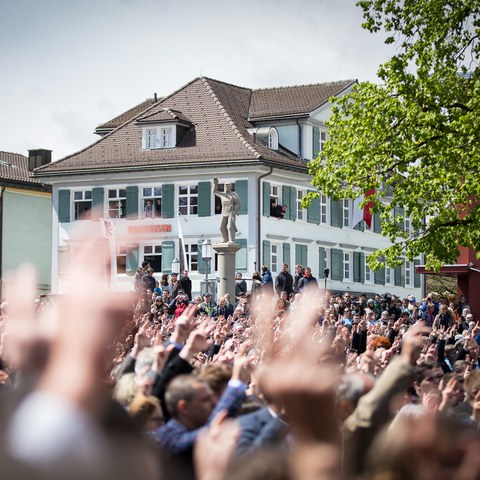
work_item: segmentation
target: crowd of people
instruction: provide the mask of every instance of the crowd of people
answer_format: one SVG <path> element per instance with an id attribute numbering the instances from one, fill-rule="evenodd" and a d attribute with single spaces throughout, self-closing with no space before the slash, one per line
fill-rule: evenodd
<path id="1" fill-rule="evenodd" d="M 382 292 L 376 295 L 333 293 L 320 288 L 309 267 L 297 265 L 292 276 L 286 263 L 275 280 L 266 266 L 254 274 L 250 287 L 237 272 L 235 298 L 226 295 L 214 301 L 210 292 L 193 298 L 188 271 L 155 279 L 153 270 L 145 263 L 136 272 L 133 295 L 110 294 L 101 284 L 88 251 L 71 267 L 72 294 L 52 301 L 44 297 L 34 300 L 34 275 L 24 269 L 11 279 L 6 300 L 1 304 L 0 396 L 3 428 L 0 455 L 5 478 L 38 478 L 257 479 L 436 479 L 472 480 L 480 478 L 479 446 L 480 404 L 479 324 L 474 321 L 466 299 L 431 295 L 419 299 Z"/>

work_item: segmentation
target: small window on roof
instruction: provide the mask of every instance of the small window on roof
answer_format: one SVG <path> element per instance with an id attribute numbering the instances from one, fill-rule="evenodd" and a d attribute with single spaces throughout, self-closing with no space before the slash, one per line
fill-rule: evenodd
<path id="1" fill-rule="evenodd" d="M 269 131 L 268 136 L 268 147 L 273 150 L 278 150 L 278 133 L 276 129 L 272 127 Z"/>

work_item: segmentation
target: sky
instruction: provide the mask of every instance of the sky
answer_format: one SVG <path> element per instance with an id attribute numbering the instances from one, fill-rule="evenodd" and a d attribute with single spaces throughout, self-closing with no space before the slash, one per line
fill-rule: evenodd
<path id="1" fill-rule="evenodd" d="M 295 85 L 353 79 L 375 82 L 378 66 L 392 54 L 379 34 L 371 34 L 361 28 L 362 13 L 353 0 L 7 0 L 0 0 L 0 150 L 28 155 L 28 149 L 45 148 L 53 151 L 52 158 L 57 160 L 84 148 L 100 138 L 93 133 L 96 127 L 150 97 L 168 95 L 199 75 L 250 88 Z"/>

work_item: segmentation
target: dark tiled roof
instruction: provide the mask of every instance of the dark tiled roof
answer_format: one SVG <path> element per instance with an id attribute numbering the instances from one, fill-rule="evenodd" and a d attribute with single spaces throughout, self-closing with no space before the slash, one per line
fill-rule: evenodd
<path id="1" fill-rule="evenodd" d="M 145 115 L 138 117 L 136 121 L 140 123 L 158 123 L 165 122 L 180 121 L 186 123 L 192 123 L 189 119 L 179 111 L 168 108 L 164 108 L 164 109 L 158 112 L 153 113 L 149 113 Z"/>
<path id="2" fill-rule="evenodd" d="M 102 133 L 110 131 L 118 127 L 129 120 L 137 116 L 144 111 L 149 107 L 156 103 L 153 98 L 149 98 L 132 108 L 112 119 L 96 127 L 95 133 Z"/>
<path id="3" fill-rule="evenodd" d="M 40 186 L 44 183 L 35 178 L 31 177 L 32 172 L 28 171 L 28 157 L 24 156 L 24 155 L 0 151 L 0 182 L 7 182 L 12 184 L 16 182 L 31 184 L 33 186 Z"/>
<path id="4" fill-rule="evenodd" d="M 248 120 L 254 92 L 268 92 L 268 90 L 259 90 L 255 91 L 208 78 L 197 78 L 170 95 L 147 107 L 90 146 L 61 160 L 36 169 L 35 174 L 42 175 L 72 173 L 109 169 L 117 169 L 170 168 L 176 165 L 199 165 L 224 164 L 233 162 L 250 163 L 266 163 L 280 167 L 307 170 L 306 163 L 287 150 L 273 151 L 246 130 L 254 126 Z M 149 150 L 142 150 L 142 125 L 138 120 L 145 121 L 155 119 L 164 120 L 170 112 L 189 121 L 192 125 L 176 148 Z M 345 86 L 338 82 L 335 87 L 321 89 L 324 96 L 317 100 L 316 106 L 326 100 L 330 94 L 325 92 L 338 92 L 349 83 L 345 82 Z M 302 92 L 312 90 L 309 86 L 292 88 L 300 88 Z M 279 109 L 275 106 L 270 113 L 276 115 Z M 271 89 L 272 92 L 283 89 Z M 304 97 L 304 92 L 297 97 Z"/>
<path id="5" fill-rule="evenodd" d="M 252 98 L 249 113 L 249 120 L 264 118 L 269 118 L 288 115 L 295 115 L 309 113 L 327 102 L 330 97 L 337 95 L 356 82 L 355 80 L 347 80 L 343 81 L 306 85 L 259 89 L 252 91 Z"/>

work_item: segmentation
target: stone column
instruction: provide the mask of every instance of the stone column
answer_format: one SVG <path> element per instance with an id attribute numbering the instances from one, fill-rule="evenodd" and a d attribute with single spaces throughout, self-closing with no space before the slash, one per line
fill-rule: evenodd
<path id="1" fill-rule="evenodd" d="M 212 245 L 214 250 L 218 253 L 218 276 L 220 280 L 217 299 L 229 292 L 232 302 L 235 298 L 235 265 L 236 253 L 241 249 L 240 245 L 233 243 L 218 243 Z"/>

